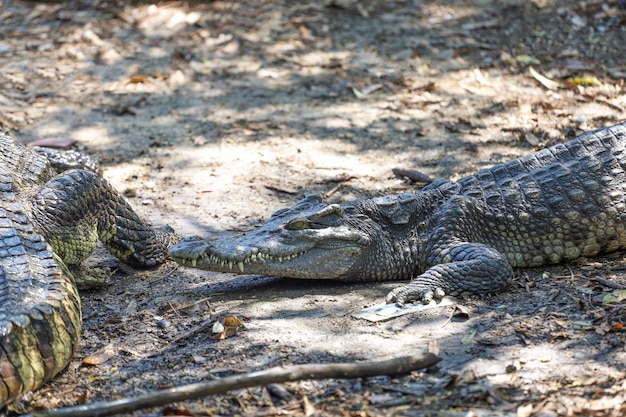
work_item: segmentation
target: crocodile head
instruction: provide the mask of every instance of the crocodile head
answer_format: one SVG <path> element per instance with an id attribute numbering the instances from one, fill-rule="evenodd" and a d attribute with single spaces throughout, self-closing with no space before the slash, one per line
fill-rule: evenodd
<path id="1" fill-rule="evenodd" d="M 377 225 L 370 219 L 361 213 L 357 205 L 324 204 L 320 197 L 315 195 L 307 197 L 290 208 L 277 211 L 259 228 L 237 237 L 208 241 L 197 238 L 189 238 L 178 243 L 170 248 L 170 255 L 179 264 L 207 270 L 245 274 L 260 274 L 294 278 L 323 279 L 358 280 L 362 268 L 375 240 Z"/>

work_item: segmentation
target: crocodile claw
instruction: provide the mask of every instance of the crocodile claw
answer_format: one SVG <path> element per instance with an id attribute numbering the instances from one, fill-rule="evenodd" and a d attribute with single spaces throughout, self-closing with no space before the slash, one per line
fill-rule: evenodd
<path id="1" fill-rule="evenodd" d="M 440 287 L 428 287 L 416 282 L 412 282 L 407 285 L 392 290 L 386 297 L 386 303 L 395 303 L 401 306 L 414 301 L 418 301 L 424 304 L 429 304 L 434 299 L 442 299 L 445 295 L 445 291 Z"/>

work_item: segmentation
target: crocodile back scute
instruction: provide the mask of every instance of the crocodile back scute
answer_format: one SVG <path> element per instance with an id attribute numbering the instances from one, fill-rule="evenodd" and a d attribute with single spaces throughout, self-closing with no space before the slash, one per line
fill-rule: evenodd
<path id="1" fill-rule="evenodd" d="M 9 135 L 4 132 L 0 131 L 0 165 L 7 173 L 12 174 L 19 173 L 19 179 L 14 177 L 14 182 L 10 186 L 14 189 L 18 189 L 24 186 L 32 186 L 36 184 L 42 184 L 53 177 L 55 173 L 49 162 L 45 157 L 32 152 L 25 146 L 14 141 Z M 20 180 L 15 183 L 16 178 Z"/>
<path id="2" fill-rule="evenodd" d="M 503 252 L 514 267 L 534 266 L 626 248 L 626 125 L 620 124 L 612 127 L 586 133 L 569 142 L 556 145 L 505 163 L 496 165 L 459 180 L 460 194 L 471 198 L 483 205 L 481 216 L 486 226 L 473 228 L 476 232 L 471 238 L 490 245 Z"/>

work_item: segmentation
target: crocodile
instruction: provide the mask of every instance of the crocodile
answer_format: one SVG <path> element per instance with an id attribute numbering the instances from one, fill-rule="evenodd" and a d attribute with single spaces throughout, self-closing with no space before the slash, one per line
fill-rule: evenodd
<path id="1" fill-rule="evenodd" d="M 125 200 L 97 173 L 92 170 L 96 167 L 89 160 L 66 153 L 31 149 L 14 141 L 7 133 L 0 131 L 0 407 L 24 393 L 35 389 L 64 369 L 78 348 L 82 322 L 80 299 L 75 285 L 89 278 L 91 271 L 79 265 L 91 254 L 99 239 L 111 253 L 124 262 L 141 267 L 152 267 L 164 262 L 167 256 L 167 247 L 176 240 L 171 230 L 151 229 L 136 214 Z"/>
<path id="2" fill-rule="evenodd" d="M 571 140 L 478 172 L 455 181 L 438 179 L 420 190 L 338 204 L 324 203 L 318 195 L 308 196 L 293 206 L 277 211 L 260 227 L 241 236 L 207 240 L 196 237 L 186 238 L 170 248 L 170 255 L 178 264 L 207 270 L 308 279 L 331 279 L 356 282 L 407 280 L 411 281 L 394 289 L 386 297 L 387 303 L 429 302 L 447 295 L 455 296 L 496 292 L 510 285 L 514 277 L 514 268 L 525 268 L 562 262 L 626 248 L 626 122 L 585 133 Z"/>

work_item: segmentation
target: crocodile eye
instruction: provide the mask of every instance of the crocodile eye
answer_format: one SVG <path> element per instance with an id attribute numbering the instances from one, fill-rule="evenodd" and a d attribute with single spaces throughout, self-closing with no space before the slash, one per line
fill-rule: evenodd
<path id="1" fill-rule="evenodd" d="M 296 219 L 287 223 L 286 228 L 290 230 L 301 230 L 305 229 L 309 227 L 309 221 L 305 219 Z"/>

